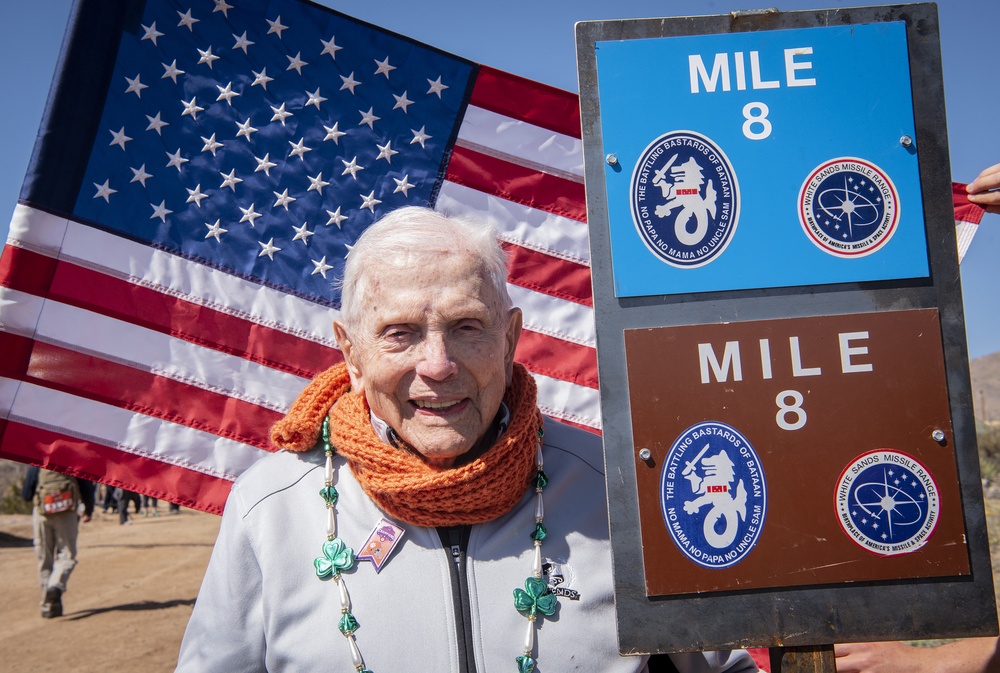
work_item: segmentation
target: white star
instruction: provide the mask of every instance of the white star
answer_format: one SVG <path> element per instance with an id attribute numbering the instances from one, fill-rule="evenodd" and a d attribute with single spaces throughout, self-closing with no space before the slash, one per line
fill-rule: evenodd
<path id="1" fill-rule="evenodd" d="M 316 190 L 321 196 L 323 188 L 331 183 L 322 180 L 322 171 L 315 177 L 307 176 L 311 184 L 307 191 L 311 191 Z"/>
<path id="2" fill-rule="evenodd" d="M 273 236 L 267 243 L 257 242 L 262 247 L 262 251 L 259 253 L 258 257 L 262 257 L 266 254 L 272 262 L 274 258 L 274 254 L 282 249 L 273 245 L 274 239 Z"/>
<path id="3" fill-rule="evenodd" d="M 449 88 L 449 85 L 444 85 L 441 81 L 441 75 L 434 81 L 427 79 L 430 87 L 427 93 L 428 95 L 432 93 L 436 94 L 440 100 L 441 96 L 441 92 L 445 89 Z"/>
<path id="4" fill-rule="evenodd" d="M 389 58 L 387 55 L 383 61 L 374 60 L 378 67 L 374 74 L 384 74 L 387 80 L 389 77 L 389 72 L 397 68 L 389 64 Z"/>
<path id="5" fill-rule="evenodd" d="M 373 191 L 367 196 L 363 196 L 363 202 L 361 208 L 367 208 L 374 213 L 374 208 L 382 202 L 374 197 L 374 189 Z"/>
<path id="6" fill-rule="evenodd" d="M 374 122 L 380 120 L 381 118 L 373 114 L 373 107 L 370 107 L 368 111 L 366 112 L 359 110 L 359 112 L 362 116 L 362 118 L 358 125 L 367 125 L 373 130 L 374 126 Z"/>
<path id="7" fill-rule="evenodd" d="M 236 41 L 232 49 L 241 49 L 247 55 L 247 47 L 256 43 L 247 39 L 247 31 L 243 31 L 245 32 L 240 36 L 233 34 L 233 36 Z"/>
<path id="8" fill-rule="evenodd" d="M 169 158 L 170 159 L 166 165 L 166 167 L 173 167 L 177 168 L 179 173 L 183 164 L 189 161 L 188 159 L 181 157 L 181 150 L 179 147 L 176 152 L 172 154 L 168 152 L 166 153 Z"/>
<path id="9" fill-rule="evenodd" d="M 93 198 L 104 198 L 108 204 L 110 201 L 110 195 L 119 191 L 109 187 L 109 180 L 107 180 L 102 184 L 94 183 L 94 185 L 97 189 L 97 192 Z"/>
<path id="10" fill-rule="evenodd" d="M 355 93 L 354 89 L 361 83 L 358 81 L 354 80 L 354 72 L 352 71 L 349 76 L 345 77 L 344 76 L 340 76 L 343 82 L 343 84 L 340 90 L 349 89 L 353 95 Z"/>
<path id="11" fill-rule="evenodd" d="M 160 32 L 156 29 L 156 25 L 155 21 L 148 27 L 142 24 L 141 26 L 145 32 L 141 40 L 151 40 L 155 47 L 157 44 L 157 38 L 165 34 Z"/>
<path id="12" fill-rule="evenodd" d="M 401 108 L 403 109 L 404 113 L 408 113 L 407 107 L 414 102 L 407 98 L 407 93 L 405 90 L 401 96 L 397 96 L 393 94 L 396 103 L 393 108 L 394 110 Z"/>
<path id="13" fill-rule="evenodd" d="M 308 62 L 303 61 L 300 56 L 301 56 L 301 52 L 299 52 L 293 57 L 285 55 L 290 63 L 286 70 L 295 70 L 300 76 L 302 67 L 308 65 Z"/>
<path id="14" fill-rule="evenodd" d="M 341 227 L 342 222 L 347 219 L 347 216 L 341 214 L 341 208 L 339 207 L 334 211 L 326 211 L 330 217 L 326 224 L 328 226 L 335 223 L 339 230 Z"/>
<path id="15" fill-rule="evenodd" d="M 157 135 L 162 135 L 161 128 L 170 125 L 166 122 L 162 121 L 160 117 L 162 113 L 158 112 L 154 117 L 146 116 L 148 121 L 150 122 L 149 126 L 146 129 L 147 131 L 154 130 L 159 134 Z"/>
<path id="16" fill-rule="evenodd" d="M 124 125 L 120 131 L 116 132 L 109 130 L 113 135 L 113 139 L 109 145 L 109 146 L 118 145 L 125 151 L 125 144 L 133 139 L 127 136 L 124 131 Z"/>
<path id="17" fill-rule="evenodd" d="M 285 125 L 285 121 L 287 117 L 293 116 L 293 113 L 289 112 L 285 110 L 285 103 L 283 102 L 280 107 L 276 108 L 277 107 L 270 106 L 274 114 L 270 121 L 280 121 L 283 126 Z"/>
<path id="18" fill-rule="evenodd" d="M 245 123 L 241 123 L 237 122 L 236 125 L 240 129 L 235 136 L 238 137 L 245 136 L 249 142 L 251 134 L 256 132 L 259 130 L 251 126 L 250 122 L 252 121 L 248 118 Z"/>
<path id="19" fill-rule="evenodd" d="M 414 137 L 409 144 L 420 143 L 422 148 L 426 147 L 425 146 L 425 141 L 433 137 L 425 133 L 425 126 L 422 126 L 419 131 L 411 129 L 412 134 L 413 132 Z"/>
<path id="20" fill-rule="evenodd" d="M 199 22 L 199 19 L 194 19 L 191 14 L 190 8 L 186 13 L 177 12 L 181 19 L 182 20 L 178 23 L 178 27 L 185 26 L 189 28 L 189 31 L 193 32 L 193 24 Z"/>
<path id="21" fill-rule="evenodd" d="M 273 192 L 276 198 L 276 201 L 272 207 L 276 208 L 280 206 L 284 208 L 288 212 L 288 204 L 298 199 L 288 196 L 288 189 L 286 188 L 283 193 Z"/>
<path id="22" fill-rule="evenodd" d="M 211 151 L 212 155 L 216 157 L 216 150 L 221 147 L 223 147 L 223 143 L 216 141 L 216 134 L 213 133 L 210 138 L 201 137 L 202 141 L 205 143 L 201 151 L 204 152 Z"/>
<path id="23" fill-rule="evenodd" d="M 304 223 L 299 227 L 292 227 L 296 234 L 291 241 L 301 240 L 304 245 L 308 245 L 308 238 L 315 234 L 307 230 L 308 223 Z"/>
<path id="24" fill-rule="evenodd" d="M 320 88 L 318 87 L 315 92 L 307 92 L 309 97 L 306 103 L 303 107 L 313 105 L 319 110 L 321 103 L 328 100 L 328 99 L 320 95 Z"/>
<path id="25" fill-rule="evenodd" d="M 254 157 L 258 164 L 258 166 L 254 172 L 260 172 L 262 169 L 269 178 L 269 168 L 277 166 L 277 164 L 269 161 L 269 152 L 264 158 L 260 158 Z"/>
<path id="26" fill-rule="evenodd" d="M 220 57 L 213 55 L 212 51 L 210 46 L 207 50 L 203 50 L 197 49 L 198 53 L 199 53 L 201 58 L 199 59 L 198 64 L 204 63 L 208 65 L 211 70 L 213 68 L 212 64 L 214 60 L 218 60 Z"/>
<path id="27" fill-rule="evenodd" d="M 259 73 L 255 72 L 257 71 L 252 71 L 255 78 L 251 85 L 251 86 L 255 86 L 260 85 L 265 91 L 268 83 L 274 79 L 266 75 L 266 67 Z"/>
<path id="28" fill-rule="evenodd" d="M 274 20 L 276 21 L 266 20 L 270 27 L 267 34 L 271 34 L 274 33 L 278 35 L 279 39 L 282 37 L 282 32 L 288 27 L 281 24 L 280 15 Z"/>
<path id="29" fill-rule="evenodd" d="M 194 96 L 190 102 L 181 101 L 185 108 L 181 116 L 191 115 L 193 119 L 197 119 L 197 113 L 202 111 L 205 109 L 197 105 L 196 100 Z"/>
<path id="30" fill-rule="evenodd" d="M 186 203 L 194 202 L 196 206 L 201 207 L 200 204 L 201 200 L 208 197 L 208 195 L 201 192 L 200 188 L 200 184 L 198 184 L 195 189 L 186 189 L 189 195 L 187 199 L 186 198 Z"/>
<path id="31" fill-rule="evenodd" d="M 165 63 L 161 63 L 165 70 L 165 72 L 161 79 L 170 77 L 176 85 L 178 75 L 186 74 L 184 70 L 179 70 L 176 66 L 176 58 L 169 66 Z"/>
<path id="32" fill-rule="evenodd" d="M 131 168 L 129 169 L 133 172 L 134 176 L 130 183 L 135 182 L 140 182 L 145 189 L 146 185 L 146 180 L 152 177 L 152 174 L 146 173 L 145 168 L 145 163 L 139 169 Z"/>
<path id="33" fill-rule="evenodd" d="M 214 237 L 217 241 L 221 242 L 221 235 L 228 232 L 228 230 L 221 227 L 219 218 L 214 224 L 205 223 L 205 225 L 209 230 L 205 237 L 205 238 Z"/>
<path id="34" fill-rule="evenodd" d="M 403 192 L 404 196 L 408 197 L 408 189 L 416 186 L 408 182 L 408 175 L 404 175 L 402 180 L 394 178 L 393 179 L 397 185 L 393 193 Z"/>
<path id="35" fill-rule="evenodd" d="M 149 87 L 141 83 L 140 78 L 140 74 L 137 74 L 135 78 L 131 79 L 127 77 L 125 78 L 129 85 L 125 92 L 126 93 L 135 93 L 141 99 L 141 90 Z"/>
<path id="36" fill-rule="evenodd" d="M 326 276 L 326 272 L 334 268 L 326 263 L 326 255 L 321 260 L 317 261 L 313 260 L 309 260 L 314 264 L 315 268 L 311 275 L 315 275 L 318 273 L 322 275 L 325 280 Z"/>
<path id="37" fill-rule="evenodd" d="M 245 208 L 239 207 L 243 214 L 243 216 L 240 220 L 240 222 L 249 222 L 251 226 L 254 226 L 256 219 L 263 215 L 255 212 L 254 208 L 254 204 L 251 203 L 250 208 Z"/>
<path id="38" fill-rule="evenodd" d="M 320 40 L 324 47 L 320 54 L 327 54 L 331 55 L 331 58 L 335 60 L 335 53 L 343 48 L 335 44 L 335 36 L 331 36 L 329 41 Z"/>
<path id="39" fill-rule="evenodd" d="M 174 212 L 166 208 L 164 199 L 159 205 L 150 204 L 154 211 L 153 215 L 150 216 L 150 219 L 160 218 L 165 224 L 166 216 Z"/>
<path id="40" fill-rule="evenodd" d="M 345 167 L 342 175 L 350 174 L 353 178 L 357 179 L 356 177 L 356 173 L 361 170 L 364 170 L 364 167 L 357 165 L 357 158 L 356 156 L 349 162 L 341 160 Z"/>
<path id="41" fill-rule="evenodd" d="M 232 106 L 231 100 L 232 98 L 240 95 L 239 93 L 232 91 L 232 82 L 229 82 L 225 88 L 217 85 L 216 86 L 220 93 L 216 100 L 219 101 L 224 100 Z"/>
<path id="42" fill-rule="evenodd" d="M 243 180 L 235 176 L 235 169 L 234 169 L 228 174 L 220 172 L 220 174 L 225 180 L 220 184 L 220 189 L 227 187 L 231 187 L 231 190 L 235 192 L 235 185 L 243 181 Z"/>
<path id="43" fill-rule="evenodd" d="M 214 0 L 216 6 L 212 13 L 221 11 L 226 18 L 228 18 L 228 10 L 234 7 L 231 5 L 227 4 L 226 0 Z"/>
<path id="44" fill-rule="evenodd" d="M 375 160 L 384 159 L 391 164 L 391 157 L 399 152 L 391 148 L 391 141 L 387 141 L 385 145 L 376 145 L 379 150 L 379 153 Z"/>
<path id="45" fill-rule="evenodd" d="M 304 154 L 309 151 L 312 149 L 304 146 L 304 136 L 296 143 L 289 142 L 293 149 L 290 153 L 290 156 L 298 156 L 300 160 L 304 160 Z"/>
<path id="46" fill-rule="evenodd" d="M 339 145 L 339 138 L 347 134 L 344 132 L 339 131 L 339 122 L 336 122 L 333 127 L 326 127 L 324 124 L 324 129 L 326 130 L 327 134 L 323 141 L 332 140 Z"/>

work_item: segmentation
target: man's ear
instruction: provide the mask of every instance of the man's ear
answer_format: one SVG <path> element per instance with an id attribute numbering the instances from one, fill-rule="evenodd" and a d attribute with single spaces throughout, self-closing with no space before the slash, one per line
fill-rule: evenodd
<path id="1" fill-rule="evenodd" d="M 515 307 L 511 309 L 508 320 L 508 324 L 505 336 L 505 351 L 504 356 L 507 384 L 509 385 L 512 379 L 514 358 L 516 349 L 522 330 L 522 314 L 521 309 Z"/>
<path id="2" fill-rule="evenodd" d="M 359 354 L 344 324 L 339 321 L 334 321 L 333 325 L 335 338 L 339 347 L 342 351 L 351 381 L 352 391 L 359 392 L 363 391 L 363 380 Z"/>

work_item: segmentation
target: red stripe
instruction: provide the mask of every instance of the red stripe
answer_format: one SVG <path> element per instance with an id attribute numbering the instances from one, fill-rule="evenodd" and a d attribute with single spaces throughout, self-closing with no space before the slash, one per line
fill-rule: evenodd
<path id="1" fill-rule="evenodd" d="M 464 147 L 455 146 L 444 179 L 500 198 L 582 222 L 587 221 L 584 184 L 505 161 Z"/>
<path id="2" fill-rule="evenodd" d="M 532 372 L 593 389 L 598 389 L 596 350 L 591 348 L 525 329 L 522 333 L 514 358 L 523 364 Z"/>
<path id="3" fill-rule="evenodd" d="M 535 125 L 576 138 L 581 138 L 579 100 L 576 94 L 481 65 L 470 101 L 474 105 L 513 118 L 529 122 Z"/>
<path id="4" fill-rule="evenodd" d="M 28 367 L 34 342 L 30 339 L 16 334 L 0 331 L 0 372 L 0 377 L 4 377 L 17 380 L 22 379 Z"/>
<path id="5" fill-rule="evenodd" d="M 129 453 L 100 444 L 9 420 L 3 430 L 3 442 L 0 457 L 53 469 L 89 480 L 138 491 L 144 494 L 215 514 L 221 514 L 232 485 L 230 481 L 159 461 L 155 459 Z"/>
<path id="6" fill-rule="evenodd" d="M 308 379 L 343 359 L 338 350 L 204 306 L 64 261 L 58 261 L 48 296 L 72 306 L 131 323 L 205 347 L 239 357 Z M 16 255 L 17 266 L 48 265 L 53 260 L 40 254 L 19 249 Z M 34 294 L 40 294 L 30 280 L 19 273 L 10 275 L 10 288 Z"/>
<path id="7" fill-rule="evenodd" d="M 24 292 L 43 297 L 47 295 L 49 284 L 58 262 L 53 258 L 35 253 L 10 245 L 5 245 L 0 256 L 0 285 L 20 290 Z"/>
<path id="8" fill-rule="evenodd" d="M 968 199 L 968 195 L 965 184 L 953 182 L 953 204 L 956 220 L 975 224 L 979 224 L 985 212 L 985 208 L 981 205 L 972 203 Z"/>
<path id="9" fill-rule="evenodd" d="M 36 342 L 25 380 L 59 391 L 179 424 L 263 449 L 274 450 L 268 439 L 271 426 L 281 418 L 282 414 L 251 403 L 192 386 L 142 370 L 46 343 Z"/>
<path id="10" fill-rule="evenodd" d="M 507 251 L 510 270 L 508 280 L 512 284 L 541 293 L 587 306 L 593 307 L 590 267 L 552 256 L 545 253 L 509 243 L 503 243 L 503 247 Z"/>

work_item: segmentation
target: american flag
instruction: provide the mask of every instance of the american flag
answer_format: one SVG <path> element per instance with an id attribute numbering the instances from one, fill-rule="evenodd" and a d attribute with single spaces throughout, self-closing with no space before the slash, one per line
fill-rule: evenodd
<path id="1" fill-rule="evenodd" d="M 0 263 L 0 456 L 40 465 L 213 512 L 221 511 L 233 479 L 270 450 L 267 432 L 311 377 L 341 359 L 330 329 L 340 303 L 336 282 L 349 246 L 378 216 L 403 205 L 429 205 L 447 213 L 486 216 L 496 225 L 512 260 L 508 288 L 525 315 L 525 330 L 517 355 L 535 376 L 545 414 L 599 432 L 599 413 L 578 105 L 576 95 L 488 68 L 301 0 L 79 0 L 74 11 L 35 151 Z"/>
<path id="2" fill-rule="evenodd" d="M 985 211 L 984 207 L 970 202 L 967 197 L 966 184 L 960 183 L 953 183 L 953 201 L 956 223 L 956 232 L 959 262 L 963 259 L 974 237 Z"/>

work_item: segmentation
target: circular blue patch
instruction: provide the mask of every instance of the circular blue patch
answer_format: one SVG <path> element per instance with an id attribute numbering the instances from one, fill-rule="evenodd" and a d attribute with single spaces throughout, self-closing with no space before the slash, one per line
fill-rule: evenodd
<path id="1" fill-rule="evenodd" d="M 886 244 L 895 232 L 899 219 L 899 201 L 896 188 L 886 173 L 870 162 L 852 157 L 843 157 L 826 162 L 815 169 L 806 179 L 799 193 L 799 219 L 805 233 L 817 247 L 835 256 L 846 258 L 859 257 L 871 254 Z"/>
<path id="2" fill-rule="evenodd" d="M 759 457 L 747 439 L 733 427 L 717 421 L 707 421 L 690 427 L 675 440 L 664 461 L 660 487 L 661 509 L 665 525 L 677 547 L 691 560 L 705 568 L 725 568 L 740 562 L 756 545 L 764 525 L 767 505 L 766 483 Z"/>
<path id="3" fill-rule="evenodd" d="M 937 487 L 929 471 L 912 457 L 894 450 L 879 450 L 860 455 L 844 470 L 838 482 L 836 498 L 839 522 L 849 537 L 862 547 L 874 553 L 886 556 L 913 552 L 926 544 L 937 524 L 940 505 Z"/>
<path id="4" fill-rule="evenodd" d="M 640 236 L 647 248 L 663 261 L 675 267 L 690 268 L 703 266 L 718 257 L 730 243 L 738 223 L 740 203 L 738 183 L 731 164 L 722 150 L 707 137 L 691 131 L 674 131 L 658 138 L 646 148 L 635 165 L 630 184 L 630 204 L 633 221 Z"/>

